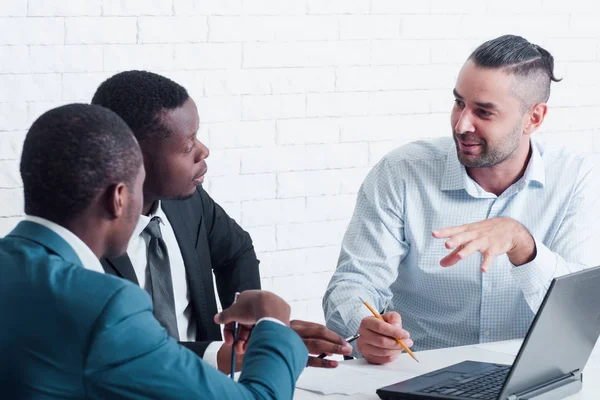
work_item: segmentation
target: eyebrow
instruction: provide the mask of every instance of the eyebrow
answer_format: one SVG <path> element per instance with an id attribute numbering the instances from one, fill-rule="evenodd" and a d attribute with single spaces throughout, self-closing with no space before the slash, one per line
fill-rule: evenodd
<path id="1" fill-rule="evenodd" d="M 494 110 L 498 108 L 497 107 L 494 103 L 488 102 L 472 102 L 476 105 L 482 108 Z M 453 93 L 456 98 L 460 100 L 464 100 L 463 96 L 462 96 L 458 93 L 456 89 L 453 89 Z"/>

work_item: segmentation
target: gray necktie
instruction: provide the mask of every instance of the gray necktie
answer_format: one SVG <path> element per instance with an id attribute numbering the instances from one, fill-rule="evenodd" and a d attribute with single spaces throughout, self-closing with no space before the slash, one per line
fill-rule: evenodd
<path id="1" fill-rule="evenodd" d="M 167 248 L 162 236 L 159 225 L 161 221 L 160 217 L 154 216 L 143 232 L 149 237 L 147 253 L 147 280 L 145 289 L 151 295 L 153 303 L 153 312 L 155 317 L 165 328 L 169 335 L 179 340 L 176 316 L 171 272 Z"/>

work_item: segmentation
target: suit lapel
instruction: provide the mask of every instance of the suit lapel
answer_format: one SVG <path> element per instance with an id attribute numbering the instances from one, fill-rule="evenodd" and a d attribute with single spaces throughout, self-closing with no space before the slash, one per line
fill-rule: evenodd
<path id="1" fill-rule="evenodd" d="M 161 204 L 163 210 L 167 216 L 175 234 L 182 256 L 184 262 L 190 295 L 192 300 L 197 321 L 197 340 L 205 340 L 210 337 L 209 332 L 211 326 L 215 325 L 212 318 L 209 314 L 207 307 L 207 291 L 212 289 L 212 275 L 210 277 L 210 287 L 205 275 L 205 266 L 203 266 L 196 250 L 195 245 L 198 233 L 197 228 L 201 221 L 189 221 L 190 218 L 199 218 L 191 213 L 184 213 L 181 207 L 187 201 L 175 200 L 173 201 L 162 201 Z M 212 274 L 210 267 L 209 268 L 210 274 Z M 193 230 L 191 227 L 197 227 Z"/>
<path id="2" fill-rule="evenodd" d="M 128 280 L 139 286 L 139 283 L 131 262 L 127 254 L 117 258 L 106 258 L 101 260 L 102 267 L 106 273 L 115 275 Z"/>

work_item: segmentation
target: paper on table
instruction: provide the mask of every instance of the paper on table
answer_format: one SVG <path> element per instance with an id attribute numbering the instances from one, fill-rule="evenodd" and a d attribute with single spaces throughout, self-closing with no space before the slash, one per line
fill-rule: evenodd
<path id="1" fill-rule="evenodd" d="M 507 340 L 509 341 L 492 342 L 484 344 L 476 344 L 472 346 L 475 348 L 477 348 L 513 356 L 517 355 L 522 344 L 522 340 Z"/>
<path id="2" fill-rule="evenodd" d="M 396 383 L 413 377 L 416 375 L 403 373 L 397 371 L 371 368 L 367 367 L 358 367 L 348 366 L 341 362 L 338 367 L 333 369 L 313 368 L 306 368 L 297 382 L 297 387 L 306 390 L 318 393 L 325 395 L 336 394 L 350 395 L 359 393 L 364 394 L 374 394 L 378 388 Z"/>

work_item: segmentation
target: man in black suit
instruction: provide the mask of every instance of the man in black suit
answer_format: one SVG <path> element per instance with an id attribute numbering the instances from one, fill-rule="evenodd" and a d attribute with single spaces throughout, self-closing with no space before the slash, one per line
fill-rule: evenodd
<path id="1" fill-rule="evenodd" d="M 234 292 L 260 288 L 259 265 L 250 236 L 204 191 L 201 185 L 207 170 L 206 160 L 210 151 L 198 139 L 199 120 L 196 105 L 182 86 L 162 76 L 144 71 L 126 71 L 118 74 L 101 83 L 91 102 L 111 109 L 128 123 L 141 145 L 146 173 L 143 211 L 128 247 L 127 254 L 119 258 L 101 260 L 105 272 L 120 276 L 140 285 L 149 292 L 153 300 L 155 316 L 171 335 L 223 372 L 229 372 L 231 347 L 223 343 L 219 327 L 212 322 L 217 309 L 212 280 L 214 272 L 219 298 L 224 309 L 233 303 Z M 342 338 L 318 324 L 302 321 L 292 321 L 291 327 L 303 338 L 311 354 L 327 353 L 350 354 L 351 348 Z M 335 367 L 337 362 L 310 357 L 308 366 Z"/>

